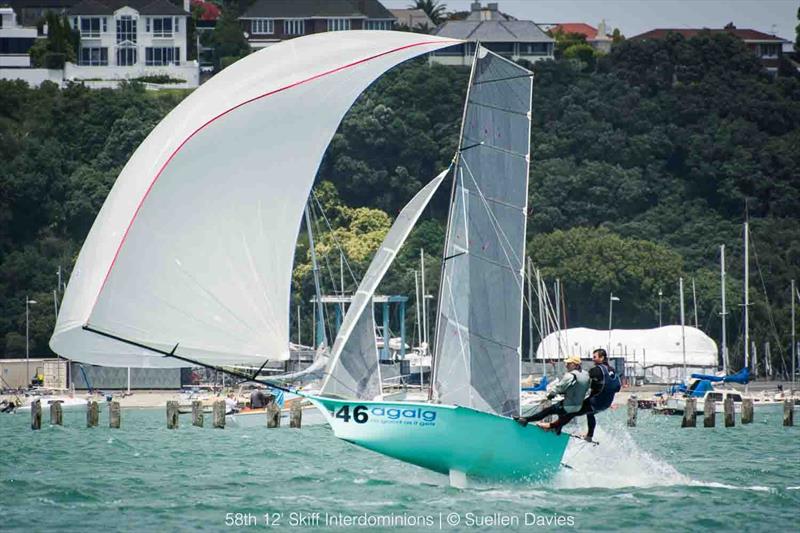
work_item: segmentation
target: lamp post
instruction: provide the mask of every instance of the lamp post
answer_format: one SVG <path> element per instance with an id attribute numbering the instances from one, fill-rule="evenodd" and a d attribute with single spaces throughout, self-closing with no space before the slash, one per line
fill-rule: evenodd
<path id="1" fill-rule="evenodd" d="M 31 380 L 30 379 L 29 364 L 29 311 L 30 305 L 38 304 L 36 300 L 31 300 L 26 295 L 26 376 L 26 380 Z M 30 382 L 28 381 L 28 385 Z"/>
<path id="2" fill-rule="evenodd" d="M 614 293 L 610 291 L 609 306 L 609 316 L 608 339 L 608 352 L 609 358 L 611 355 L 611 333 L 612 327 L 613 305 L 613 301 L 620 301 L 620 299 L 612 294 Z"/>
<path id="3" fill-rule="evenodd" d="M 659 289 L 658 293 L 659 299 L 659 327 L 662 327 L 662 299 L 663 293 L 662 289 Z"/>

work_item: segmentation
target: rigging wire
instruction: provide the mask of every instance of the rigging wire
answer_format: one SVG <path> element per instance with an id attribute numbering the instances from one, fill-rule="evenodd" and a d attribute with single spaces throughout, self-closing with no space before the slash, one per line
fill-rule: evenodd
<path id="1" fill-rule="evenodd" d="M 775 322 L 774 317 L 764 281 L 763 273 L 758 260 L 758 256 L 755 245 L 755 241 L 751 236 L 751 241 L 750 245 L 753 250 L 753 254 L 762 288 L 767 306 L 767 313 L 774 337 L 776 341 L 778 350 L 785 371 L 786 367 L 785 354 L 782 346 L 779 333 Z"/>

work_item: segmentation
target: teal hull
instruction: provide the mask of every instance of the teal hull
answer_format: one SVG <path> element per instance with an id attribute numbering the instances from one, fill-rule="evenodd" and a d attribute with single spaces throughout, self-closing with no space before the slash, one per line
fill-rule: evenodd
<path id="1" fill-rule="evenodd" d="M 408 402 L 356 401 L 326 398 L 313 396 L 308 398 L 325 414 L 336 437 L 373 451 L 444 474 L 461 473 L 473 478 L 538 480 L 550 478 L 559 469 L 569 437 L 544 431 L 533 425 L 522 427 L 511 419 L 464 407 Z"/>

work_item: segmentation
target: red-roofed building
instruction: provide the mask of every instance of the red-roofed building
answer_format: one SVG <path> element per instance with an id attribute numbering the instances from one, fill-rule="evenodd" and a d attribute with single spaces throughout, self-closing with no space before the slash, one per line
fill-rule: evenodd
<path id="1" fill-rule="evenodd" d="M 728 24 L 725 28 L 720 29 L 706 28 L 682 28 L 678 29 L 666 28 L 654 29 L 631 38 L 631 40 L 660 40 L 666 38 L 670 34 L 679 34 L 688 39 L 698 35 L 702 32 L 717 34 L 725 32 L 740 38 L 751 51 L 759 58 L 766 69 L 771 72 L 777 72 L 778 64 L 783 54 L 783 45 L 789 41 L 774 35 L 751 29 L 737 28 L 732 24 Z"/>
<path id="2" fill-rule="evenodd" d="M 548 28 L 549 33 L 554 36 L 560 32 L 567 34 L 577 34 L 582 35 L 586 38 L 586 42 L 596 49 L 607 53 L 611 50 L 612 38 L 607 32 L 605 21 L 601 21 L 597 28 L 585 23 L 558 23 L 553 25 Z"/>

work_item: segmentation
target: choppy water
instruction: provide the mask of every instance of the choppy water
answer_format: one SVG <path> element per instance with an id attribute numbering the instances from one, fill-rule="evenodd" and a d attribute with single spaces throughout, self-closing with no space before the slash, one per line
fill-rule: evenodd
<path id="1" fill-rule="evenodd" d="M 269 513 L 276 531 L 341 530 L 376 530 L 431 531 L 441 529 L 465 531 L 501 531 L 546 529 L 547 520 L 573 530 L 684 531 L 798 531 L 800 527 L 800 427 L 782 428 L 779 408 L 756 413 L 756 422 L 748 426 L 681 429 L 679 418 L 639 413 L 639 427 L 627 430 L 621 411 L 600 416 L 596 448 L 574 439 L 564 458 L 572 466 L 547 483 L 482 485 L 463 490 L 450 488 L 445 477 L 374 454 L 335 439 L 326 427 L 312 427 L 294 430 L 193 428 L 184 416 L 180 430 L 166 430 L 164 410 L 124 410 L 122 429 L 86 428 L 84 411 L 65 411 L 65 426 L 30 431 L 28 414 L 0 415 L 0 531 L 218 531 L 267 529 L 265 515 Z M 353 525 L 325 528 L 325 514 L 357 521 Z M 108 423 L 104 409 L 100 426 Z"/>

